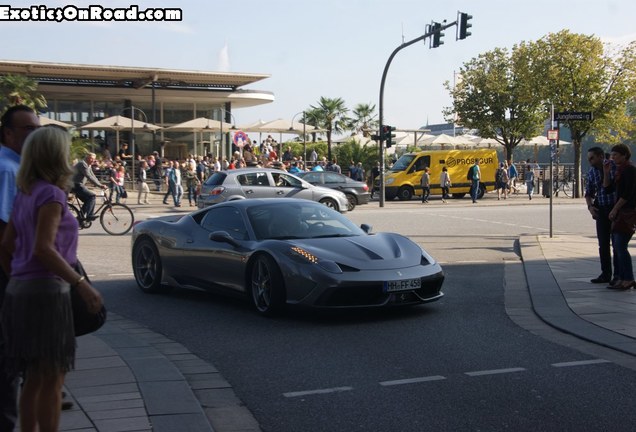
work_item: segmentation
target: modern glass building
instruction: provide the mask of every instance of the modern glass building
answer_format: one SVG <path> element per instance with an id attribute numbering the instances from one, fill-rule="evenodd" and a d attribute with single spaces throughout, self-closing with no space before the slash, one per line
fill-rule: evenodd
<path id="1" fill-rule="evenodd" d="M 138 153 L 147 154 L 156 150 L 171 158 L 182 158 L 191 153 L 199 154 L 210 153 L 226 157 L 231 150 L 227 134 L 202 132 L 171 132 L 165 128 L 200 117 L 236 124 L 232 110 L 242 109 L 273 102 L 274 96 L 272 92 L 242 88 L 270 77 L 264 74 L 233 73 L 145 68 L 0 60 L 0 75 L 25 75 L 39 82 L 38 90 L 47 98 L 48 110 L 43 116 L 72 124 L 77 127 L 114 115 L 129 117 L 133 115 L 138 120 L 158 125 L 163 128 L 154 133 L 135 132 L 135 144 Z M 80 132 L 89 138 L 98 146 L 106 147 L 114 154 L 116 150 L 116 131 L 84 131 Z M 120 143 L 130 140 L 130 132 L 120 131 Z"/>

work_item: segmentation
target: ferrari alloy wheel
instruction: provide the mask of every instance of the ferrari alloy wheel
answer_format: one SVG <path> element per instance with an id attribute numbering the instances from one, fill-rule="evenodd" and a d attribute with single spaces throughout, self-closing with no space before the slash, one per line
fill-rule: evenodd
<path id="1" fill-rule="evenodd" d="M 133 252 L 132 265 L 135 278 L 138 285 L 141 290 L 147 293 L 154 293 L 164 291 L 161 284 L 162 278 L 162 265 L 160 256 L 155 245 L 151 240 L 146 238 L 136 242 Z"/>
<path id="2" fill-rule="evenodd" d="M 253 303 L 256 309 L 260 314 L 270 316 L 275 314 L 282 309 L 285 301 L 285 292 L 280 271 L 272 258 L 267 255 L 260 255 L 255 260 L 251 268 L 251 295 Z"/>

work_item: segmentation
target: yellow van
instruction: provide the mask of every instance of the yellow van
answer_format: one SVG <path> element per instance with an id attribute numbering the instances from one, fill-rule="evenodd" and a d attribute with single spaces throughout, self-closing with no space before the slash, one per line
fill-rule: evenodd
<path id="1" fill-rule="evenodd" d="M 479 190 L 477 196 L 480 200 L 486 191 L 492 191 L 495 187 L 495 174 L 499 163 L 497 154 L 494 149 L 469 149 L 465 150 L 432 150 L 403 154 L 385 174 L 385 198 L 390 201 L 396 197 L 403 201 L 409 200 L 415 195 L 421 195 L 422 191 L 420 182 L 425 166 L 430 168 L 431 195 L 441 195 L 440 176 L 442 171 L 442 167 L 446 166 L 452 183 L 450 193 L 455 198 L 461 198 L 470 193 L 471 181 L 467 179 L 468 169 L 474 164 L 476 157 L 479 161 L 481 173 Z"/>

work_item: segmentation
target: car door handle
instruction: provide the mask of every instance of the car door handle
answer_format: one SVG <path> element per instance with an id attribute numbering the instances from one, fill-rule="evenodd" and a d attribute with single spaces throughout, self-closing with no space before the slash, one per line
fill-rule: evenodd
<path id="1" fill-rule="evenodd" d="M 245 194 L 248 195 L 253 193 L 253 190 L 251 189 L 249 189 L 245 191 Z"/>
<path id="2" fill-rule="evenodd" d="M 285 191 L 279 190 L 278 192 L 277 190 L 277 195 L 281 195 L 285 194 Z"/>

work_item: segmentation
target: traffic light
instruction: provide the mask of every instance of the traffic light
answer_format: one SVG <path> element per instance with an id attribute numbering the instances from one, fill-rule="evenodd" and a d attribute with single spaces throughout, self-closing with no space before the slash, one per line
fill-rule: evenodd
<path id="1" fill-rule="evenodd" d="M 386 148 L 390 148 L 393 144 L 393 140 L 395 139 L 396 135 L 391 132 L 395 131 L 396 127 L 387 125 L 382 126 L 382 138 L 386 143 Z"/>
<path id="2" fill-rule="evenodd" d="M 458 39 L 462 40 L 466 38 L 472 34 L 468 30 L 472 25 L 469 21 L 474 17 L 466 13 L 461 13 L 460 11 L 458 22 L 458 35 L 459 33 Z"/>
<path id="3" fill-rule="evenodd" d="M 442 40 L 444 34 L 441 30 L 441 24 L 437 22 L 433 22 L 431 25 L 430 29 L 433 33 L 432 40 L 432 48 L 436 48 L 445 43 Z"/>

